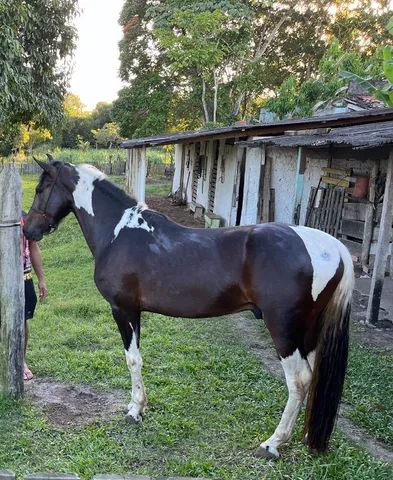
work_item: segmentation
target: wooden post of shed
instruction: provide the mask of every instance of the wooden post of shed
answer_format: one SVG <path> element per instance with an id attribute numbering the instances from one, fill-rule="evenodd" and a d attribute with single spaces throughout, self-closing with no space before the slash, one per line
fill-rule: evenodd
<path id="1" fill-rule="evenodd" d="M 0 173 L 0 394 L 16 399 L 20 398 L 23 393 L 23 371 L 24 349 L 24 292 L 20 222 L 21 212 L 21 178 L 15 166 L 8 163 Z"/>
<path id="2" fill-rule="evenodd" d="M 378 241 L 373 272 L 369 299 L 366 318 L 366 322 L 373 325 L 377 324 L 381 299 L 384 280 L 389 249 L 390 238 L 392 230 L 393 200 L 393 147 L 389 156 L 387 168 L 387 173 L 382 211 Z"/>
<path id="3" fill-rule="evenodd" d="M 128 150 L 128 155 L 126 173 L 126 191 L 139 202 L 145 202 L 145 188 L 147 167 L 146 166 L 146 147 L 141 147 L 139 148 L 132 148 Z"/>
<path id="4" fill-rule="evenodd" d="M 299 225 L 300 221 L 300 212 L 302 199 L 303 195 L 304 185 L 304 175 L 306 167 L 306 158 L 304 149 L 302 147 L 298 147 L 297 163 L 296 170 L 295 193 L 293 216 L 292 220 L 295 225 Z"/>
<path id="5" fill-rule="evenodd" d="M 369 184 L 369 188 L 368 203 L 366 207 L 364 230 L 364 236 L 362 244 L 361 261 L 363 272 L 368 273 L 369 267 L 368 269 L 370 250 L 374 228 L 374 221 L 375 217 L 374 210 L 376 178 L 378 173 L 379 165 L 379 161 L 374 161 L 372 169 Z"/>
<path id="6" fill-rule="evenodd" d="M 265 165 L 264 165 L 262 197 L 262 213 L 261 222 L 265 223 L 270 221 L 270 210 L 271 188 L 271 177 L 272 159 L 264 153 L 264 159 Z"/>

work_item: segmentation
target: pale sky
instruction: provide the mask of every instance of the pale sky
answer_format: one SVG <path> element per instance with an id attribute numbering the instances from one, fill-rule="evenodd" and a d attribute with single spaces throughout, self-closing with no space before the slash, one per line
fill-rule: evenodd
<path id="1" fill-rule="evenodd" d="M 123 86 L 118 76 L 119 64 L 119 56 L 118 43 L 122 36 L 122 30 L 118 23 L 120 12 L 125 0 L 79 0 L 81 15 L 77 18 L 75 23 L 78 30 L 79 37 L 73 61 L 74 67 L 69 91 L 78 95 L 89 110 L 93 109 L 98 101 L 112 102 L 117 96 L 117 92 Z"/>

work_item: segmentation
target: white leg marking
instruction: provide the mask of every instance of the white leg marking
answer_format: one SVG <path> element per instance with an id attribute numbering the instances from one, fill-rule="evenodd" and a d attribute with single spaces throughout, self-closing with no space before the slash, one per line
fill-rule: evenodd
<path id="1" fill-rule="evenodd" d="M 92 196 L 94 188 L 94 183 L 97 179 L 99 181 L 107 178 L 104 174 L 94 167 L 89 165 L 79 165 L 74 167 L 77 172 L 79 177 L 78 182 L 75 187 L 73 194 L 75 205 L 78 209 L 83 208 L 86 212 L 92 216 L 94 216 L 92 201 Z"/>
<path id="2" fill-rule="evenodd" d="M 292 226 L 291 228 L 301 237 L 310 257 L 313 269 L 312 298 L 315 301 L 335 274 L 339 265 L 340 259 L 340 242 L 336 239 L 328 234 L 319 230 L 301 226 Z"/>
<path id="3" fill-rule="evenodd" d="M 292 355 L 281 360 L 285 375 L 288 389 L 288 400 L 280 421 L 274 433 L 269 439 L 262 443 L 260 447 L 278 457 L 279 455 L 278 449 L 282 444 L 290 439 L 293 431 L 296 419 L 298 415 L 301 404 L 305 397 L 311 381 L 311 372 L 307 361 L 301 357 L 300 353 L 297 349 Z"/>
<path id="4" fill-rule="evenodd" d="M 131 400 L 128 406 L 128 416 L 131 416 L 134 420 L 138 422 L 142 421 L 142 416 L 144 413 L 146 406 L 146 394 L 141 372 L 142 366 L 143 364 L 141 355 L 137 345 L 135 333 L 133 333 L 132 341 L 129 349 L 125 351 L 126 361 L 131 374 L 132 389 Z"/>
<path id="5" fill-rule="evenodd" d="M 112 242 L 116 239 L 120 232 L 124 228 L 128 228 L 132 229 L 139 228 L 143 229 L 149 232 L 154 232 L 154 227 L 150 226 L 144 218 L 142 214 L 143 208 L 139 207 L 133 207 L 125 210 L 120 220 L 116 226 L 114 230 L 114 237 Z"/>

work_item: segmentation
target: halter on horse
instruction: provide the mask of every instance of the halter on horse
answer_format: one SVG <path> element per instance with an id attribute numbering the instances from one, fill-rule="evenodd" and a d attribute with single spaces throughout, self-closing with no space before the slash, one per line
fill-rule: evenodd
<path id="1" fill-rule="evenodd" d="M 76 217 L 95 259 L 95 282 L 99 291 L 110 304 L 124 344 L 126 359 L 131 375 L 132 391 L 127 417 L 135 421 L 141 421 L 146 408 L 146 395 L 141 373 L 142 359 L 140 352 L 140 315 L 143 310 L 171 316 L 195 318 L 217 316 L 251 309 L 257 318 L 263 318 L 270 332 L 285 373 L 289 396 L 283 415 L 273 435 L 258 447 L 257 455 L 272 459 L 279 456 L 278 448 L 290 439 L 301 404 L 307 398 L 305 439 L 311 450 L 320 452 L 326 450 L 341 398 L 347 361 L 350 306 L 354 278 L 352 261 L 348 251 L 339 241 L 323 232 L 305 227 L 294 227 L 276 223 L 219 229 L 193 229 L 178 225 L 162 214 L 147 209 L 110 182 L 94 167 L 52 161 L 48 163 L 37 161 L 43 169 L 32 207 L 26 219 L 24 233 L 30 240 L 38 240 L 55 229 L 61 220 L 72 211 Z"/>

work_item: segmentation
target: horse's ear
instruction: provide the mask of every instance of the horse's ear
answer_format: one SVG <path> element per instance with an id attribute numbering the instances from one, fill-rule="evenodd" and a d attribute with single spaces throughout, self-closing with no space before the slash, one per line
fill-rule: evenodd
<path id="1" fill-rule="evenodd" d="M 34 161 L 46 172 L 51 175 L 53 175 L 56 171 L 56 167 L 45 162 L 39 160 L 33 156 Z"/>
<path id="2" fill-rule="evenodd" d="M 50 154 L 48 153 L 46 154 L 49 161 L 49 162 L 53 162 L 55 161 L 54 157 Z"/>

